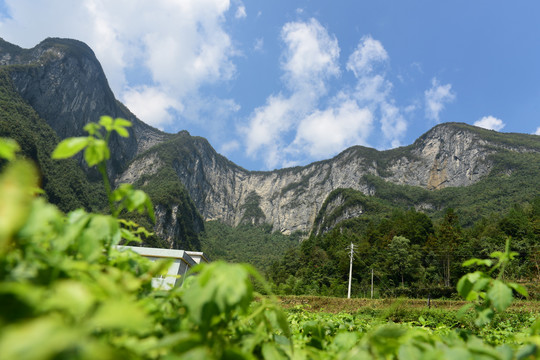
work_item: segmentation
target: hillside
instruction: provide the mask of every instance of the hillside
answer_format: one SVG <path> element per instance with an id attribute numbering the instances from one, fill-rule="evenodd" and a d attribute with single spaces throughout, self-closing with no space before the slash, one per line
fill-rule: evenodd
<path id="1" fill-rule="evenodd" d="M 99 196 L 93 194 L 93 185 L 88 185 L 88 180 L 92 182 L 101 179 L 96 170 L 85 168 L 81 157 L 77 158 L 85 174 L 73 164 L 78 173 L 63 167 L 64 162 L 60 163 L 50 160 L 50 154 L 60 139 L 75 136 L 84 136 L 83 126 L 90 122 L 96 122 L 101 115 L 126 118 L 134 124 L 129 130 L 130 136 L 127 140 L 114 135 L 111 139 L 112 158 L 107 165 L 112 183 L 116 177 L 134 157 L 156 144 L 166 140 L 172 136 L 151 127 L 139 120 L 123 105 L 115 99 L 101 67 L 92 50 L 85 44 L 76 40 L 49 38 L 31 49 L 24 49 L 0 39 L 0 69 L 2 76 L 0 91 L 4 94 L 0 119 L 0 136 L 13 137 L 20 142 L 26 155 L 40 164 L 45 190 L 50 200 L 66 211 L 79 207 L 89 209 L 102 207 L 105 203 L 102 190 Z M 176 192 L 170 193 L 173 200 L 160 198 L 158 194 L 153 194 L 157 217 L 155 227 L 146 219 L 136 219 L 154 230 L 160 239 L 150 239 L 150 244 L 176 248 L 199 250 L 198 234 L 204 227 L 202 220 L 188 197 L 181 195 L 181 184 L 173 181 Z M 57 182 L 63 185 L 48 186 L 49 182 Z M 67 180 L 77 185 L 64 185 Z M 182 211 L 180 216 L 176 212 L 179 207 Z M 162 184 L 165 188 L 171 184 Z M 49 168 L 56 169 L 53 173 Z M 76 186 L 76 191 L 70 189 Z"/>
<path id="2" fill-rule="evenodd" d="M 305 166 L 266 172 L 250 172 L 232 163 L 215 152 L 205 139 L 190 136 L 185 132 L 177 134 L 175 140 L 158 145 L 137 157 L 120 177 L 121 181 L 136 182 L 164 167 L 172 169 L 187 189 L 197 208 L 205 220 L 219 220 L 233 226 L 245 223 L 271 223 L 273 230 L 288 234 L 296 231 L 309 232 L 328 196 L 336 189 L 352 189 L 385 202 L 387 206 L 405 208 L 412 207 L 436 213 L 450 206 L 458 208 L 477 207 L 469 210 L 472 222 L 487 211 L 500 209 L 505 201 L 521 202 L 539 193 L 538 180 L 540 157 L 540 137 L 533 135 L 496 133 L 464 124 L 448 123 L 436 126 L 411 145 L 382 152 L 362 147 L 354 147 L 346 150 L 334 158 Z M 352 217 L 357 212 L 353 211 L 345 217 Z"/>
<path id="3" fill-rule="evenodd" d="M 186 130 L 175 134 L 166 134 L 145 124 L 114 98 L 101 67 L 91 49 L 81 42 L 65 39 L 47 39 L 31 49 L 23 49 L 0 39 L 0 68 L 5 75 L 2 88 L 12 92 L 17 98 L 53 131 L 52 142 L 71 136 L 80 136 L 84 125 L 104 114 L 126 118 L 134 123 L 128 140 L 112 139 L 112 158 L 110 162 L 110 176 L 114 183 L 129 182 L 149 192 L 155 204 L 157 217 L 156 232 L 165 243 L 155 240 L 160 246 L 199 248 L 199 234 L 204 228 L 204 221 L 217 220 L 229 226 L 245 224 L 271 226 L 272 232 L 314 234 L 329 231 L 340 222 L 373 214 L 382 216 L 395 210 L 412 208 L 425 211 L 436 219 L 441 219 L 447 206 L 455 208 L 464 224 L 471 224 L 482 216 L 505 208 L 509 204 L 520 203 L 539 195 L 540 136 L 498 133 L 459 123 L 448 123 L 437 125 L 410 145 L 385 151 L 358 146 L 347 149 L 334 158 L 299 167 L 266 172 L 249 171 L 233 163 L 215 151 L 205 138 L 191 136 Z M 13 127 L 16 114 L 26 116 L 17 108 L 6 105 L 7 113 L 2 119 L 4 128 Z M 24 144 L 25 148 L 42 147 L 33 140 Z M 89 180 L 95 175 L 91 169 L 84 169 Z M 1 136 L 17 136 L 4 130 Z M 89 207 L 94 205 L 83 201 L 82 206 Z"/>

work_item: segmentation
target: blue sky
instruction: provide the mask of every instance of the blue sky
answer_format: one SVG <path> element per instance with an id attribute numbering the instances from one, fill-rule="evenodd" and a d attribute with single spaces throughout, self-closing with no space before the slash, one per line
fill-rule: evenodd
<path id="1" fill-rule="evenodd" d="M 381 150 L 408 144 L 438 123 L 454 121 L 473 124 L 503 132 L 540 133 L 540 1 L 458 1 L 378 1 L 274 0 L 270 1 L 212 0 L 79 0 L 0 0 L 0 37 L 25 48 L 32 47 L 47 37 L 67 37 L 84 41 L 93 49 L 103 66 L 115 95 L 142 120 L 169 133 L 187 129 L 191 134 L 206 137 L 216 150 L 249 170 L 264 170 L 304 164 L 332 157 L 352 145 L 370 146 Z"/>

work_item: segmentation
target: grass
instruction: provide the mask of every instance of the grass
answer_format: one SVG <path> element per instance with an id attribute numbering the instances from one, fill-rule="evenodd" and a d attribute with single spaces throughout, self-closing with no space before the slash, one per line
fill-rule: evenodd
<path id="1" fill-rule="evenodd" d="M 308 296 L 279 296 L 278 299 L 281 305 L 286 309 L 295 307 L 300 305 L 310 312 L 340 313 L 344 312 L 349 313 L 354 313 L 368 309 L 378 312 L 383 312 L 396 305 L 406 310 L 411 310 L 428 309 L 427 299 L 410 299 L 406 298 L 390 299 L 375 299 L 355 298 L 351 299 L 332 297 Z M 461 300 L 455 300 L 435 299 L 430 301 L 430 308 L 456 312 L 469 302 Z M 515 300 L 508 311 L 512 312 L 529 311 L 535 313 L 540 313 L 540 301 Z"/>

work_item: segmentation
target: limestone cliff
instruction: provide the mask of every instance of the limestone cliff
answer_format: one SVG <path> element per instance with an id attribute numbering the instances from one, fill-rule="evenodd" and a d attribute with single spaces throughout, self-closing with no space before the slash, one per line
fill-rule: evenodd
<path id="1" fill-rule="evenodd" d="M 136 181 L 141 175 L 141 168 L 149 168 L 149 164 L 156 164 L 150 158 L 163 158 L 166 153 L 171 161 L 163 166 L 171 166 L 181 181 L 185 185 L 202 216 L 207 220 L 220 220 L 234 226 L 246 221 L 246 205 L 258 215 L 251 222 L 264 221 L 273 225 L 274 230 L 289 233 L 296 231 L 309 231 L 322 205 L 333 190 L 341 188 L 357 189 L 367 195 L 376 195 L 364 179 L 364 175 L 371 174 L 396 184 L 418 186 L 429 190 L 472 185 L 488 174 L 493 166 L 490 155 L 503 150 L 540 153 L 539 137 L 529 135 L 518 135 L 527 140 L 521 145 L 506 141 L 504 135 L 462 124 L 449 123 L 437 126 L 421 137 L 412 145 L 382 152 L 362 147 L 354 147 L 346 150 L 334 158 L 305 166 L 268 172 L 251 172 L 237 166 L 215 152 L 205 139 L 190 136 L 187 132 L 177 134 L 175 145 L 161 148 L 157 146 L 133 161 L 121 176 L 120 181 Z M 357 216 L 363 209 L 350 209 L 350 216 Z"/>
<path id="2" fill-rule="evenodd" d="M 133 123 L 130 138 L 121 140 L 116 136 L 111 137 L 111 149 L 114 154 L 110 167 L 111 175 L 115 175 L 122 170 L 124 165 L 139 153 L 165 139 L 167 135 L 137 119 L 129 110 L 115 99 L 101 66 L 91 49 L 85 44 L 76 40 L 49 38 L 31 49 L 23 49 L 0 39 L 0 66 L 10 66 L 11 77 L 17 91 L 53 129 L 61 139 L 68 137 L 86 135 L 82 128 L 89 122 L 96 122 L 101 115 L 126 118 Z"/>
<path id="3" fill-rule="evenodd" d="M 268 223 L 273 225 L 273 229 L 285 233 L 299 231 L 308 232 L 318 216 L 328 226 L 332 226 L 331 218 L 340 220 L 362 214 L 366 209 L 361 204 L 335 216 L 330 216 L 345 198 L 336 195 L 328 208 L 329 214 L 319 213 L 329 195 L 337 189 L 353 189 L 366 195 L 377 196 L 375 188 L 365 179 L 368 174 L 393 184 L 416 186 L 430 190 L 472 185 L 489 175 L 494 167 L 493 155 L 503 151 L 518 154 L 528 152 L 540 153 L 540 137 L 521 134 L 503 134 L 455 123 L 438 125 L 409 146 L 383 151 L 358 146 L 347 149 L 334 158 L 304 166 L 268 172 L 250 172 L 236 165 L 217 153 L 205 139 L 191 136 L 185 131 L 175 134 L 165 134 L 141 122 L 114 98 L 100 65 L 89 47 L 78 41 L 62 39 L 47 39 L 32 49 L 22 49 L 0 39 L 0 65 L 9 69 L 12 81 L 18 92 L 53 129 L 61 138 L 81 135 L 84 125 L 104 114 L 130 119 L 134 123 L 129 140 L 114 138 L 112 144 L 111 177 L 119 182 L 130 182 L 155 191 L 155 198 L 160 199 L 157 204 L 158 222 L 157 231 L 172 244 L 181 243 L 174 239 L 180 228 L 178 209 L 174 203 L 175 199 L 185 199 L 181 191 L 186 191 L 196 210 L 184 204 L 190 213 L 181 221 L 197 221 L 199 212 L 205 220 L 219 220 L 231 225 Z M 434 206 L 430 203 L 413 205 L 426 210 Z M 203 227 L 198 223 L 190 227 L 195 233 Z M 176 197 L 166 195 L 177 191 Z"/>
<path id="4" fill-rule="evenodd" d="M 31 49 L 24 49 L 0 39 L 0 67 L 9 73 L 10 81 L 9 86 L 14 88 L 20 96 L 61 139 L 68 137 L 86 135 L 82 128 L 89 122 L 96 122 L 102 114 L 129 119 L 133 125 L 129 130 L 131 136 L 127 139 L 114 135 L 110 138 L 111 156 L 108 168 L 112 181 L 134 157 L 172 136 L 149 126 L 138 119 L 123 105 L 115 99 L 101 66 L 91 49 L 85 44 L 75 40 L 51 38 L 45 40 Z M 197 210 L 183 203 L 184 199 L 180 199 L 181 204 L 172 205 L 155 202 L 157 221 L 155 231 L 163 239 L 167 241 L 169 247 L 196 250 L 200 250 L 197 235 L 204 227 Z M 81 155 L 77 158 L 90 179 L 101 179 L 94 169 L 86 168 Z M 183 214 L 176 213 L 179 207 L 183 210 Z M 157 160 L 154 167 L 160 164 Z M 63 203 L 60 198 L 57 203 Z"/>

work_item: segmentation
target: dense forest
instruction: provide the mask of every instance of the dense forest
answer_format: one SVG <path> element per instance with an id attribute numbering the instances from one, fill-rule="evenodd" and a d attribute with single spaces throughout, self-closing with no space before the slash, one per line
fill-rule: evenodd
<path id="1" fill-rule="evenodd" d="M 50 202 L 56 204 L 61 210 L 66 211 L 74 210 L 80 207 L 96 211 L 102 209 L 106 204 L 106 198 L 99 182 L 99 176 L 90 170 L 90 177 L 88 177 L 73 158 L 60 161 L 53 161 L 50 156 L 55 147 L 59 141 L 59 137 L 20 96 L 15 90 L 9 75 L 9 69 L 0 69 L 0 136 L 14 139 L 21 147 L 22 153 L 25 157 L 34 161 L 38 167 L 42 187 L 47 198 Z M 0 167 L 5 163 L 0 160 Z"/>
<path id="2" fill-rule="evenodd" d="M 504 213 L 494 213 L 477 221 L 471 226 L 463 227 L 457 211 L 449 207 L 440 220 L 434 221 L 425 213 L 414 210 L 395 210 L 388 216 L 364 216 L 344 221 L 330 231 L 304 240 L 299 247 L 291 248 L 280 261 L 274 263 L 267 274 L 278 294 L 306 294 L 336 296 L 344 296 L 347 292 L 349 265 L 350 243 L 354 244 L 352 296 L 370 296 L 372 270 L 376 297 L 404 296 L 413 297 L 451 297 L 454 293 L 457 280 L 470 269 L 462 267 L 462 263 L 469 258 L 486 258 L 492 253 L 504 249 L 506 239 L 510 237 L 512 250 L 519 254 L 516 261 L 506 269 L 505 277 L 519 281 L 531 283 L 531 294 L 535 294 L 534 284 L 540 280 L 540 196 L 529 202 L 512 206 Z"/>

